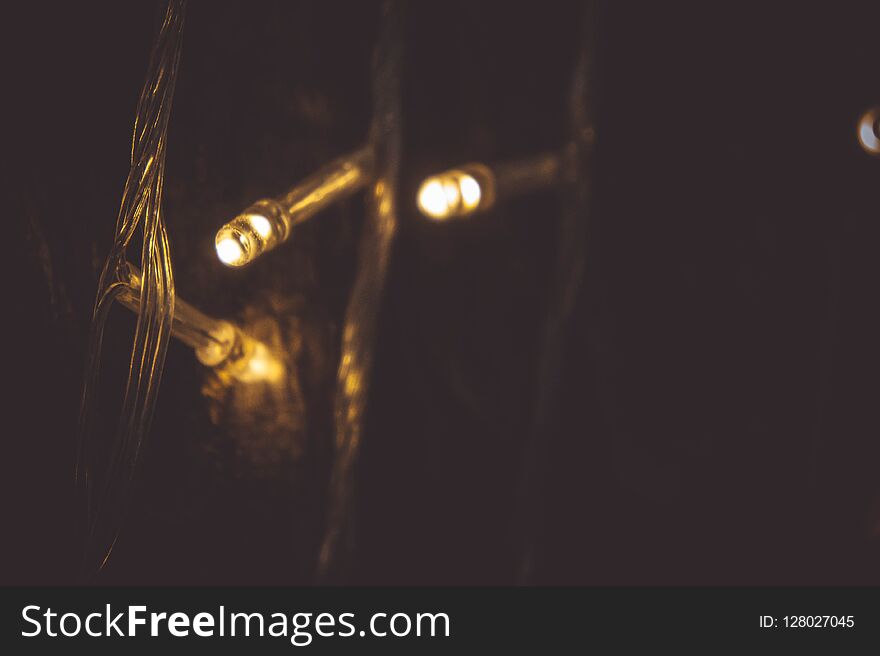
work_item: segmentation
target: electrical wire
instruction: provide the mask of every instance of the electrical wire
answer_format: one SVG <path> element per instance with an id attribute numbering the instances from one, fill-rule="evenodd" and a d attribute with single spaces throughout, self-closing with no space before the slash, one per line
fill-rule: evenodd
<path id="1" fill-rule="evenodd" d="M 130 166 L 117 219 L 114 242 L 100 276 L 91 325 L 80 416 L 79 448 L 76 478 L 84 490 L 87 507 L 87 529 L 85 567 L 89 574 L 105 565 L 115 544 L 126 509 L 137 461 L 152 420 L 174 316 L 175 294 L 169 244 L 161 208 L 168 126 L 181 49 L 186 0 L 170 0 L 150 57 L 146 78 L 139 98 L 133 133 Z M 110 307 L 128 287 L 129 270 L 126 256 L 139 230 L 141 239 L 141 280 L 138 311 L 128 373 L 118 424 L 109 454 L 97 445 L 94 423 L 104 330 Z"/>
<path id="2" fill-rule="evenodd" d="M 398 224 L 396 201 L 400 164 L 401 138 L 400 105 L 400 69 L 402 56 L 404 3 L 399 0 L 386 0 L 382 8 L 382 25 L 373 63 L 373 119 L 370 138 L 374 150 L 376 178 L 367 197 L 367 214 L 360 242 L 356 277 L 345 315 L 340 365 L 338 369 L 334 413 L 335 434 L 334 457 L 331 471 L 327 519 L 317 567 L 317 579 L 323 581 L 343 575 L 354 545 L 353 503 L 356 465 L 362 437 L 364 414 L 368 393 L 379 314 L 391 251 Z"/>

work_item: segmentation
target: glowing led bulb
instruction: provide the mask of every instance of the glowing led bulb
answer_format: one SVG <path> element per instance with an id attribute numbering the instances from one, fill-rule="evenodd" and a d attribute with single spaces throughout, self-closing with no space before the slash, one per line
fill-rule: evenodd
<path id="1" fill-rule="evenodd" d="M 864 114 L 859 122 L 858 133 L 859 142 L 865 151 L 873 155 L 880 155 L 880 107 L 876 107 Z"/>
<path id="2" fill-rule="evenodd" d="M 216 244 L 216 249 L 219 259 L 225 264 L 229 266 L 239 266 L 245 263 L 245 252 L 239 240 L 234 236 L 221 233 L 218 233 Z"/>
<path id="3" fill-rule="evenodd" d="M 449 204 L 444 189 L 443 183 L 438 178 L 430 178 L 423 183 L 419 191 L 418 198 L 418 204 L 420 208 L 424 213 L 433 218 L 442 218 L 447 216 L 449 212 Z"/>
<path id="4" fill-rule="evenodd" d="M 235 348 L 236 343 L 240 338 L 238 331 L 233 325 L 225 321 L 215 321 L 206 332 L 207 340 L 195 347 L 196 357 L 204 366 L 215 367 L 227 360 Z M 179 318 L 180 313 L 179 308 L 175 310 L 175 316 Z"/>
<path id="5" fill-rule="evenodd" d="M 285 377 L 284 365 L 272 355 L 267 346 L 246 334 L 237 326 L 227 321 L 209 317 L 179 298 L 175 302 L 171 329 L 174 337 L 194 349 L 197 358 L 201 364 L 213 368 L 224 380 L 234 379 L 244 383 L 261 382 L 276 383 Z M 123 280 L 126 284 L 116 297 L 121 304 L 136 313 L 140 311 L 141 272 L 134 266 L 127 263 L 128 272 Z"/>
<path id="6" fill-rule="evenodd" d="M 491 168 L 483 164 L 473 163 L 443 172 L 425 179 L 420 186 L 416 200 L 421 213 L 428 218 L 438 221 L 469 216 L 475 213 L 489 209 L 498 201 L 557 185 L 563 181 L 567 151 L 546 152 L 527 159 L 494 164 Z"/>
<path id="7" fill-rule="evenodd" d="M 335 160 L 301 182 L 284 195 L 277 198 L 260 200 L 222 227 L 216 235 L 215 243 L 218 259 L 228 266 L 237 267 L 245 265 L 288 239 L 294 225 L 306 220 L 325 207 L 355 192 L 372 179 L 374 162 L 372 147 L 365 147 L 350 154 Z"/>
<path id="8" fill-rule="evenodd" d="M 457 169 L 450 170 L 428 178 L 420 186 L 417 197 L 417 204 L 422 213 L 429 218 L 440 221 L 452 218 L 468 216 L 479 210 L 488 208 L 494 200 L 494 176 L 488 168 L 480 164 L 470 164 Z"/>
<path id="9" fill-rule="evenodd" d="M 266 251 L 270 250 L 287 237 L 290 221 L 282 207 L 275 200 L 265 199 L 256 203 L 221 228 L 216 235 L 215 244 L 218 258 L 228 266 L 237 267 L 245 265 Z"/>
<path id="10" fill-rule="evenodd" d="M 479 183 L 472 176 L 466 175 L 459 180 L 459 190 L 461 194 L 462 204 L 467 208 L 476 208 L 479 204 L 482 195 Z"/>
<path id="11" fill-rule="evenodd" d="M 270 222 L 264 216 L 257 214 L 247 216 L 250 225 L 261 238 L 266 239 L 272 234 L 272 228 Z"/>

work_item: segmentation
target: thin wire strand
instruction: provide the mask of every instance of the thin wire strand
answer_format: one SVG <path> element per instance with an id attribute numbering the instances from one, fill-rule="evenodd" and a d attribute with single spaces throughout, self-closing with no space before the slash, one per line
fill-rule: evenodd
<path id="1" fill-rule="evenodd" d="M 87 538 L 85 566 L 89 573 L 105 565 L 118 535 L 130 494 L 131 482 L 143 443 L 149 431 L 171 331 L 175 296 L 169 245 L 161 208 L 168 126 L 181 49 L 186 0 L 170 0 L 152 51 L 145 81 L 139 99 L 133 132 L 130 167 L 117 219 L 114 242 L 101 273 L 91 326 L 80 417 L 80 445 L 76 476 L 84 489 L 87 500 Z M 118 424 L 109 457 L 95 446 L 94 421 L 104 330 L 110 307 L 128 281 L 126 253 L 139 228 L 142 236 L 140 266 L 142 272 L 140 302 L 127 379 Z"/>
<path id="2" fill-rule="evenodd" d="M 595 130 L 595 77 L 596 0 L 588 0 L 583 9 L 581 47 L 571 81 L 569 110 L 571 138 L 565 184 L 562 192 L 563 208 L 557 231 L 556 246 L 557 250 L 546 309 L 541 327 L 539 349 L 536 396 L 533 409 L 531 429 L 524 443 L 519 508 L 519 557 L 517 583 L 529 583 L 535 572 L 537 543 L 539 538 L 548 443 L 552 436 L 557 414 L 557 400 L 571 315 L 583 279 L 586 260 L 591 189 L 592 149 Z"/>
<path id="3" fill-rule="evenodd" d="M 400 69 L 402 53 L 403 3 L 399 0 L 386 0 L 382 8 L 382 25 L 373 65 L 373 120 L 371 135 L 376 161 L 376 178 L 367 197 L 367 216 L 360 243 L 357 274 L 345 316 L 340 364 L 338 370 L 334 412 L 335 432 L 335 449 L 330 482 L 328 516 L 318 562 L 317 576 L 319 581 L 342 576 L 350 558 L 354 540 L 353 502 L 356 464 L 362 437 L 364 413 L 369 389 L 378 319 L 392 246 L 398 223 L 396 203 L 401 143 L 400 107 Z"/>

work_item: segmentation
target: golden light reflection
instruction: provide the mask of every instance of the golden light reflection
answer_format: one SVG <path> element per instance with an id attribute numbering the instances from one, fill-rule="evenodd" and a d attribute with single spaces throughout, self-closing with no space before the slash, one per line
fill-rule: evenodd
<path id="1" fill-rule="evenodd" d="M 344 385 L 345 393 L 350 396 L 356 394 L 361 388 L 361 377 L 358 371 L 353 370 L 348 372 L 344 379 Z"/>
<path id="2" fill-rule="evenodd" d="M 248 383 L 256 382 L 277 383 L 285 378 L 285 369 L 281 362 L 272 355 L 267 347 L 260 342 L 254 342 L 253 347 L 241 371 L 235 376 L 238 380 Z"/>
<path id="3" fill-rule="evenodd" d="M 875 107 L 864 114 L 859 122 L 858 131 L 859 142 L 865 151 L 873 155 L 880 155 L 880 107 Z"/>
<path id="4" fill-rule="evenodd" d="M 492 203 L 493 175 L 487 167 L 477 164 L 472 164 L 458 169 L 453 169 L 428 178 L 422 182 L 417 195 L 417 205 L 424 216 L 437 221 L 468 216 L 480 210 L 488 208 Z"/>

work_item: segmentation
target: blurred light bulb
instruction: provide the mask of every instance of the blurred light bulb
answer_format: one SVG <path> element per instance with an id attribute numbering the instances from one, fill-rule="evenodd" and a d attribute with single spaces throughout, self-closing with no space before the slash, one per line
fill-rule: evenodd
<path id="1" fill-rule="evenodd" d="M 488 168 L 480 164 L 471 164 L 458 169 L 450 170 L 428 178 L 421 184 L 417 197 L 417 204 L 422 213 L 429 218 L 436 220 L 467 216 L 479 210 L 488 208 L 492 203 L 494 183 L 494 177 Z"/>
<path id="2" fill-rule="evenodd" d="M 465 176 L 459 180 L 459 187 L 461 194 L 463 204 L 469 208 L 476 208 L 479 204 L 481 197 L 481 190 L 478 182 L 472 176 Z"/>
<path id="3" fill-rule="evenodd" d="M 880 107 L 875 107 L 864 114 L 859 122 L 858 133 L 859 142 L 865 151 L 873 155 L 880 155 Z"/>
<path id="4" fill-rule="evenodd" d="M 433 218 L 445 218 L 449 212 L 449 208 L 443 186 L 442 182 L 436 178 L 430 178 L 423 183 L 419 191 L 418 198 L 418 203 L 420 208 L 424 213 Z"/>
<path id="5" fill-rule="evenodd" d="M 211 338 L 195 348 L 196 358 L 204 365 L 210 367 L 215 367 L 223 363 L 230 355 L 234 349 L 237 341 L 240 337 L 236 328 L 228 322 L 220 320 L 216 322 L 206 333 Z"/>
<path id="6" fill-rule="evenodd" d="M 244 332 L 231 322 L 207 316 L 181 299 L 176 298 L 171 328 L 173 336 L 195 350 L 195 355 L 200 363 L 215 370 L 221 378 L 228 381 L 235 380 L 246 383 L 259 382 L 277 383 L 286 377 L 285 365 L 272 354 L 267 346 Z M 126 284 L 116 297 L 121 304 L 135 313 L 140 313 L 141 273 L 133 264 L 125 263 L 127 271 L 123 280 Z M 218 254 L 221 249 L 218 243 Z"/>

